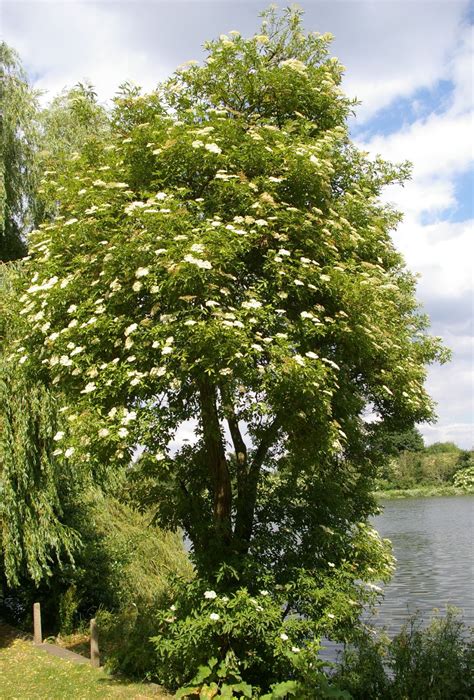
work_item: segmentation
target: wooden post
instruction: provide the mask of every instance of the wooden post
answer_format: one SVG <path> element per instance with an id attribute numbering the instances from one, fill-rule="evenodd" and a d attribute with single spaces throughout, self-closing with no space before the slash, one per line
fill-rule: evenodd
<path id="1" fill-rule="evenodd" d="M 34 602 L 33 611 L 34 639 L 34 644 L 42 644 L 42 636 L 41 613 L 41 607 L 39 602 L 35 603 Z"/>
<path id="2" fill-rule="evenodd" d="M 91 665 L 95 667 L 100 667 L 100 660 L 98 638 L 98 632 L 97 623 L 94 617 L 90 622 L 90 657 Z"/>

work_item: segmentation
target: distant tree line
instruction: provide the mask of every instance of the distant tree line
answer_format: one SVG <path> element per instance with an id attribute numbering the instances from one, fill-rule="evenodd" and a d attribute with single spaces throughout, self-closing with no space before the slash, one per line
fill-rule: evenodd
<path id="1" fill-rule="evenodd" d="M 456 477 L 459 473 L 474 467 L 474 450 L 462 450 L 453 442 L 438 442 L 425 446 L 422 435 L 416 427 L 403 431 L 390 433 L 378 437 L 378 448 L 391 458 L 380 469 L 377 481 L 378 490 L 389 489 L 408 489 L 420 486 L 438 486 L 453 485 Z"/>

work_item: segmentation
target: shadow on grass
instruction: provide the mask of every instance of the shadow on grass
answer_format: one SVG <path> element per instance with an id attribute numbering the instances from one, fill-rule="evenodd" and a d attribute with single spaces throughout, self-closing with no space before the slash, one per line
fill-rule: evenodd
<path id="1" fill-rule="evenodd" d="M 18 639 L 31 640 L 31 636 L 18 630 L 6 623 L 0 620 L 0 648 L 5 648 L 9 647 Z"/>
<path id="2" fill-rule="evenodd" d="M 170 699 L 174 696 L 168 694 L 164 688 L 154 683 L 143 681 L 140 690 L 141 695 L 136 697 L 152 697 L 161 698 L 164 700 Z M 124 676 L 119 675 L 107 676 L 98 679 L 97 683 L 102 686 L 109 687 L 121 687 L 119 686 L 129 687 L 131 682 L 140 683 L 136 679 L 134 680 Z"/>

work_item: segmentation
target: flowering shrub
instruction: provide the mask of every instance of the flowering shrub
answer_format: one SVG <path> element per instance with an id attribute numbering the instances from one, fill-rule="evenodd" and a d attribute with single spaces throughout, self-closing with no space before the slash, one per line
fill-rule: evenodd
<path id="1" fill-rule="evenodd" d="M 191 582 L 177 579 L 171 588 L 168 607 L 157 613 L 158 634 L 152 639 L 156 650 L 155 679 L 171 688 L 184 684 L 192 685 L 196 667 L 205 666 L 212 657 L 229 671 L 220 675 L 221 682 L 239 681 L 243 680 L 263 692 L 285 677 L 302 683 L 308 674 L 319 672 L 321 664 L 318 660 L 319 640 L 325 636 L 341 640 L 351 639 L 356 628 L 362 604 L 374 601 L 381 591 L 375 584 L 363 584 L 358 580 L 354 562 L 340 567 L 329 567 L 326 572 L 295 569 L 287 585 L 277 584 L 273 575 L 255 577 L 252 588 L 242 585 L 237 572 L 225 566 L 219 571 L 213 589 L 201 577 Z M 387 577 L 389 569 L 380 566 L 373 574 Z M 368 548 L 361 557 L 370 556 Z"/>
<path id="2" fill-rule="evenodd" d="M 150 96 L 124 86 L 110 117 L 110 128 L 64 159 L 52 159 L 40 188 L 52 211 L 31 235 L 30 254 L 18 292 L 22 325 L 6 359 L 58 391 L 65 427 L 56 432 L 54 454 L 95 475 L 104 469 L 126 467 L 130 497 L 142 507 L 153 507 L 159 525 L 186 532 L 197 574 L 196 583 L 179 592 L 162 615 L 156 637 L 158 673 L 170 686 L 190 681 L 197 667 L 211 658 L 234 663 L 245 682 L 265 686 L 298 673 L 292 659 L 326 633 L 348 634 L 364 599 L 374 593 L 374 581 L 388 576 L 392 562 L 387 547 L 364 522 L 378 509 L 370 492 L 379 454 L 371 448 L 370 434 L 382 428 L 431 419 L 434 409 L 423 387 L 427 363 L 445 359 L 438 339 L 429 337 L 414 297 L 414 280 L 390 240 L 400 216 L 378 199 L 384 185 L 405 179 L 408 169 L 369 159 L 349 141 L 347 120 L 353 104 L 340 91 L 343 67 L 328 54 L 330 36 L 302 33 L 300 12 L 288 9 L 282 20 L 270 9 L 259 34 L 246 40 L 236 31 L 209 43 L 204 65 L 188 64 Z M 369 406 L 377 420 L 369 426 L 363 417 Z"/>

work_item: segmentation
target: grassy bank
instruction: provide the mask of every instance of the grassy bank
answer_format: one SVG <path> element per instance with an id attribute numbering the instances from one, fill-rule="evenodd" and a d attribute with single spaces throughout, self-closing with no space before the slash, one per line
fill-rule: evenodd
<path id="1" fill-rule="evenodd" d="M 470 495 L 465 491 L 450 485 L 426 485 L 424 486 L 418 486 L 414 488 L 406 489 L 393 489 L 376 491 L 375 494 L 378 499 L 395 500 L 395 499 L 414 498 L 444 496 L 449 496 Z"/>
<path id="2" fill-rule="evenodd" d="M 115 678 L 86 664 L 77 665 L 69 661 L 51 656 L 39 649 L 35 648 L 29 640 L 16 637 L 9 628 L 0 624 L 0 697 L 5 700 L 63 700 L 68 697 L 77 700 L 107 699 L 111 698 L 135 700 L 144 700 L 151 698 L 158 700 L 170 700 L 171 696 L 165 694 L 156 687 Z"/>

